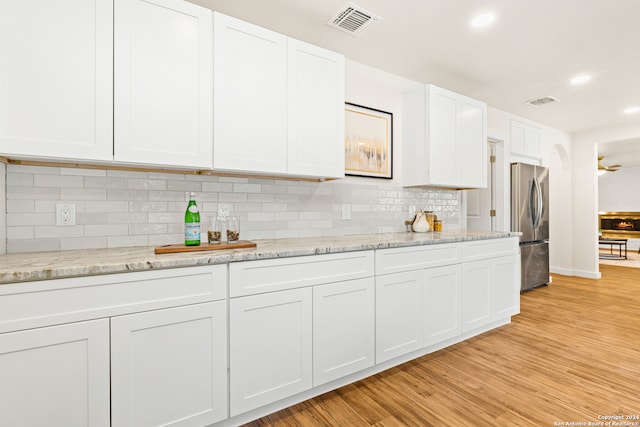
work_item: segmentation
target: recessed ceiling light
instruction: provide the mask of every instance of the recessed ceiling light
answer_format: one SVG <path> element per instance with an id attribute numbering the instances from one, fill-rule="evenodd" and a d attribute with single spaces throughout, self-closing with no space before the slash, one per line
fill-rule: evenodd
<path id="1" fill-rule="evenodd" d="M 632 114 L 639 113 L 640 111 L 640 107 L 634 106 L 635 107 L 630 107 L 624 110 L 624 113 L 627 114 Z"/>
<path id="2" fill-rule="evenodd" d="M 569 82 L 573 85 L 579 85 L 584 84 L 588 82 L 592 79 L 592 76 L 587 74 L 582 74 L 584 75 L 580 75 L 573 77 Z"/>
<path id="3" fill-rule="evenodd" d="M 482 28 L 487 26 L 491 24 L 495 19 L 495 14 L 491 13 L 485 13 L 487 14 L 482 14 L 475 17 L 471 20 L 470 25 L 475 28 Z"/>

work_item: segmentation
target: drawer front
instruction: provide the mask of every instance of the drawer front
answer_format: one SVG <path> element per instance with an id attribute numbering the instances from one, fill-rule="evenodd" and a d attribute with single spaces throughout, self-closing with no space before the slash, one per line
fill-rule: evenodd
<path id="1" fill-rule="evenodd" d="M 207 266 L 95 276 L 20 283 L 0 286 L 0 333 L 10 331 L 78 321 L 216 300 L 227 298 L 227 265 L 222 265 Z"/>
<path id="2" fill-rule="evenodd" d="M 461 262 L 460 249 L 460 243 L 449 243 L 445 244 L 436 244 L 424 246 L 383 249 L 376 251 L 376 274 L 379 275 L 441 266 L 455 264 Z"/>
<path id="3" fill-rule="evenodd" d="M 234 263 L 229 264 L 230 297 L 242 296 L 289 289 L 361 278 L 374 276 L 374 260 L 373 251 L 357 251 L 344 253 L 307 256 L 278 259 L 249 261 Z"/>
<path id="4" fill-rule="evenodd" d="M 462 258 L 464 262 L 498 257 L 503 256 L 511 255 L 519 253 L 519 245 L 518 238 L 501 238 L 499 239 L 493 239 L 473 241 L 463 242 L 462 247 Z"/>

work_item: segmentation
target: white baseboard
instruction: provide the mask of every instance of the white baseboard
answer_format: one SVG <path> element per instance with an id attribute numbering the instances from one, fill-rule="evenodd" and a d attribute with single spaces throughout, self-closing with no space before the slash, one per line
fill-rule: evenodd
<path id="1" fill-rule="evenodd" d="M 576 270 L 560 268 L 551 268 L 549 272 L 569 276 L 575 276 L 594 279 L 601 279 L 601 274 L 598 270 L 597 272 L 587 271 Z"/>

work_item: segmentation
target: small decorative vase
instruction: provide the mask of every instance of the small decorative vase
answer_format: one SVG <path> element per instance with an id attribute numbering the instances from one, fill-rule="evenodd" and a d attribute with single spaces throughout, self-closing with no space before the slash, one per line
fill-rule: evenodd
<path id="1" fill-rule="evenodd" d="M 413 231 L 421 233 L 426 232 L 430 230 L 429 222 L 428 222 L 426 213 L 424 211 L 420 211 L 416 216 L 416 217 L 412 225 Z"/>

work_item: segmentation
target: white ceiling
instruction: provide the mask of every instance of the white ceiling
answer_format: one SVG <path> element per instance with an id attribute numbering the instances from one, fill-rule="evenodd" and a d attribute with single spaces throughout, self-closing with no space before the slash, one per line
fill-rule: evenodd
<path id="1" fill-rule="evenodd" d="M 492 107 L 572 133 L 604 128 L 640 124 L 640 114 L 631 115 L 623 114 L 625 107 L 640 106 L 640 0 L 352 0 L 356 4 L 384 18 L 357 37 L 329 27 L 326 23 L 348 0 L 188 0 L 195 3 L 299 39 L 343 53 L 347 58 L 416 81 L 434 84 L 485 101 Z M 497 14 L 494 26 L 481 30 L 472 29 L 469 24 L 472 17 L 487 10 Z M 523 103 L 528 100 L 551 95 L 561 102 L 535 107 Z M 590 82 L 580 87 L 570 86 L 569 79 L 583 72 L 594 76 Z"/>

